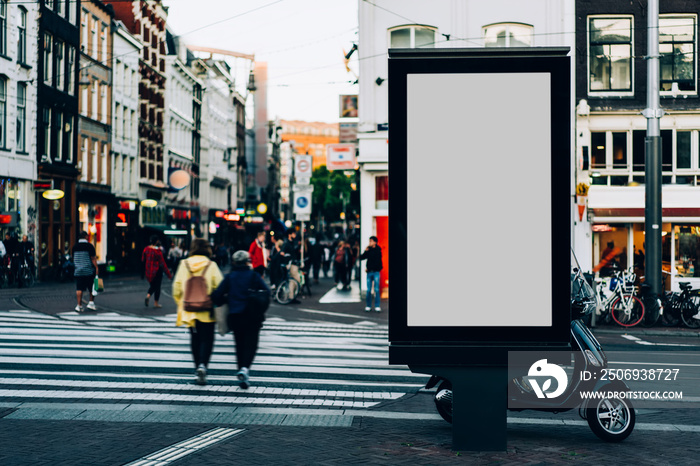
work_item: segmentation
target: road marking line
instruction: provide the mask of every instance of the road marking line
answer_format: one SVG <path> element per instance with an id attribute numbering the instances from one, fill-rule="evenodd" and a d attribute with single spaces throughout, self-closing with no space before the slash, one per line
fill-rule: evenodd
<path id="1" fill-rule="evenodd" d="M 620 335 L 624 338 L 634 342 L 641 345 L 650 346 L 665 346 L 686 347 L 693 347 L 698 345 L 687 344 L 671 343 L 659 343 L 649 342 L 632 335 L 628 335 Z"/>
<path id="2" fill-rule="evenodd" d="M 641 339 L 635 336 L 631 335 L 623 334 L 625 335 L 621 335 L 623 339 L 624 338 L 633 341 L 641 341 Z"/>
<path id="3" fill-rule="evenodd" d="M 124 466 L 165 466 L 174 462 L 182 458 L 214 445 L 228 439 L 241 434 L 245 429 L 216 428 L 203 433 L 138 459 Z"/>

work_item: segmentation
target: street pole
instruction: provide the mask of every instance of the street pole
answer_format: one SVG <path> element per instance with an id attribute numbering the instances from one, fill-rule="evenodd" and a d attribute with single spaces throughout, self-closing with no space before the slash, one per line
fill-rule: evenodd
<path id="1" fill-rule="evenodd" d="M 651 290 L 657 295 L 661 294 L 661 281 L 662 259 L 661 255 L 662 197 L 662 177 L 661 154 L 660 119 L 664 112 L 660 109 L 659 88 L 659 38 L 658 34 L 659 0 L 648 0 L 648 22 L 647 85 L 647 107 L 642 113 L 647 119 L 647 135 L 645 141 L 645 252 L 645 281 L 651 286 Z"/>

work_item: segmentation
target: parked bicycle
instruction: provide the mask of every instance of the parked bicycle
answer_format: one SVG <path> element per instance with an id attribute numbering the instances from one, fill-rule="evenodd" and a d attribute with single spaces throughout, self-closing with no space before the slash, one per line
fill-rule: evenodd
<path id="1" fill-rule="evenodd" d="M 289 275 L 292 266 L 299 266 L 299 261 L 294 260 L 287 265 L 282 267 L 283 271 L 284 277 L 277 287 L 275 294 L 275 300 L 281 304 L 288 304 L 299 297 L 307 297 L 311 296 L 311 289 L 307 277 L 307 272 L 302 269 L 304 268 L 299 267 L 299 281 Z"/>
<path id="2" fill-rule="evenodd" d="M 690 328 L 700 328 L 700 319 L 696 319 L 695 317 L 700 309 L 700 290 L 693 290 L 691 284 L 687 282 L 679 282 L 680 292 L 666 291 L 662 299 L 664 303 L 664 313 L 661 320 L 662 325 L 667 326 L 676 326 L 681 323 Z"/>
<path id="3" fill-rule="evenodd" d="M 622 271 L 615 271 L 609 280 L 603 279 L 597 283 L 597 292 L 599 299 L 599 310 L 603 321 L 608 323 L 612 320 L 619 325 L 625 327 L 631 327 L 637 325 L 643 320 L 645 311 L 644 305 L 641 299 L 636 296 L 636 287 L 634 283 L 636 279 L 636 275 L 631 267 L 630 269 Z M 607 284 L 612 293 L 608 296 L 605 295 L 604 290 Z"/>

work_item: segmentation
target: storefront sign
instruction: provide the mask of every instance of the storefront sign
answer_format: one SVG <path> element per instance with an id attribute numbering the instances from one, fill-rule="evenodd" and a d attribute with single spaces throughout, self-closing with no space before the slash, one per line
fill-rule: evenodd
<path id="1" fill-rule="evenodd" d="M 356 162 L 355 157 L 355 144 L 329 144 L 326 146 L 327 156 L 327 160 L 326 165 L 328 170 L 351 170 L 355 169 Z"/>
<path id="2" fill-rule="evenodd" d="M 0 212 L 0 225 L 7 227 L 16 227 L 18 224 L 18 220 L 19 216 L 18 212 Z"/>

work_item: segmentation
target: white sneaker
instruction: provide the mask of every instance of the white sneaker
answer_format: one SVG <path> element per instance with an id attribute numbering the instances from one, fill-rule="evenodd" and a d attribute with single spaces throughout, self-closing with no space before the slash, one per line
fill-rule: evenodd
<path id="1" fill-rule="evenodd" d="M 379 307 L 375 307 L 375 312 L 381 312 L 381 308 Z"/>
<path id="2" fill-rule="evenodd" d="M 95 311 L 97 310 L 96 305 L 95 306 L 94 301 L 90 301 L 87 305 L 87 309 Z"/>
<path id="3" fill-rule="evenodd" d="M 338 290 L 342 290 L 343 288 L 343 284 L 339 283 L 339 285 L 338 283 L 336 287 Z"/>
<path id="4" fill-rule="evenodd" d="M 699 312 L 691 317 L 694 319 L 700 319 L 700 312 Z"/>
<path id="5" fill-rule="evenodd" d="M 247 367 L 244 367 L 239 370 L 237 377 L 239 381 L 239 386 L 243 389 L 248 389 L 249 387 L 249 371 Z"/>
<path id="6" fill-rule="evenodd" d="M 80 305 L 76 305 L 75 310 L 75 311 L 79 313 L 82 312 L 82 307 Z"/>
<path id="7" fill-rule="evenodd" d="M 371 310 L 371 308 L 369 307 L 365 307 L 365 312 L 370 312 Z"/>

